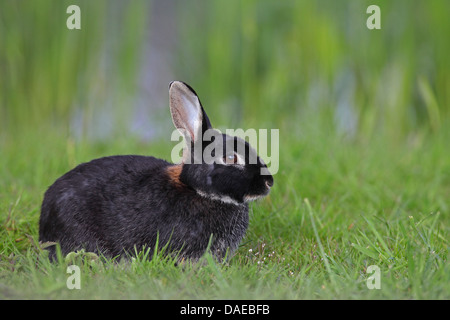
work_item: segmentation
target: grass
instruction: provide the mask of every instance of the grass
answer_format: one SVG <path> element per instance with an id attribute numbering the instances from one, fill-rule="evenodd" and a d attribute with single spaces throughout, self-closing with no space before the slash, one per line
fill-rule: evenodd
<path id="1" fill-rule="evenodd" d="M 250 227 L 237 253 L 223 265 L 206 256 L 201 264 L 176 267 L 171 259 L 159 254 L 149 261 L 142 252 L 137 258 L 127 261 L 104 259 L 92 261 L 91 257 L 81 254 L 72 261 L 49 262 L 38 243 L 38 227 L 39 207 L 46 187 L 75 164 L 103 155 L 129 153 L 150 154 L 165 158 L 170 152 L 170 146 L 162 143 L 150 145 L 124 138 L 105 145 L 83 142 L 77 143 L 56 135 L 19 137 L 2 143 L 0 198 L 0 298 L 82 298 L 216 299 L 362 299 L 446 299 L 450 297 L 448 256 L 449 194 L 450 151 L 445 146 L 447 132 L 395 146 L 385 141 L 372 141 L 369 149 L 366 144 L 315 132 L 293 142 L 287 137 L 280 147 L 280 171 L 275 177 L 275 186 L 269 197 L 251 206 Z M 66 266 L 73 263 L 81 267 L 81 290 L 68 290 Z M 381 269 L 381 290 L 368 290 L 366 268 L 375 264 Z"/>

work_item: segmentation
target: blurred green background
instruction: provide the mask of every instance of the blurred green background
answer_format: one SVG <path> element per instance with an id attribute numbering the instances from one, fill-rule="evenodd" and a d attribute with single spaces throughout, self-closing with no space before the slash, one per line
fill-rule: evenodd
<path id="1" fill-rule="evenodd" d="M 218 127 L 279 128 L 281 134 L 301 134 L 304 127 L 311 126 L 354 139 L 369 139 L 375 135 L 382 135 L 391 140 L 400 141 L 418 131 L 433 132 L 446 129 L 450 110 L 450 2 L 446 0 L 398 0 L 394 1 L 260 0 L 118 1 L 34 0 L 22 1 L 0 0 L 0 120 L 2 141 L 12 139 L 26 130 L 37 134 L 54 129 L 64 137 L 104 141 L 126 135 L 145 139 L 167 139 L 172 129 L 168 110 L 167 87 L 169 81 L 176 79 L 186 81 L 196 89 L 214 125 Z M 381 7 L 381 30 L 370 30 L 366 28 L 367 8 L 372 3 Z M 75 3 L 81 8 L 81 30 L 66 29 L 67 7 Z"/>

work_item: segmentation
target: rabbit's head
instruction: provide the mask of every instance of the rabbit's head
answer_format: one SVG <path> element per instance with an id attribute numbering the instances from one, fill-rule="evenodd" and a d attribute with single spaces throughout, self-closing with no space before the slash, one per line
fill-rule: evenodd
<path id="1" fill-rule="evenodd" d="M 273 177 L 269 172 L 266 165 L 249 143 L 238 137 L 234 137 L 224 134 L 212 128 L 210 121 L 204 110 L 196 93 L 189 85 L 179 81 L 172 81 L 169 86 L 170 108 L 174 125 L 183 135 L 186 143 L 183 153 L 182 163 L 178 166 L 171 169 L 171 177 L 179 183 L 195 189 L 201 196 L 228 203 L 241 204 L 266 196 L 273 184 Z"/>

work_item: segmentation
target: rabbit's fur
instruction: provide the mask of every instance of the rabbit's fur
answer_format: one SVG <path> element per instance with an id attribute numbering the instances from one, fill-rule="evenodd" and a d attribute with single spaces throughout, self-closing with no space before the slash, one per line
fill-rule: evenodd
<path id="1" fill-rule="evenodd" d="M 181 259 L 185 258 L 195 260 L 202 257 L 211 239 L 210 249 L 215 258 L 222 259 L 228 251 L 232 253 L 238 246 L 248 226 L 248 201 L 268 195 L 274 179 L 268 173 L 261 175 L 267 167 L 249 144 L 242 139 L 217 133 L 215 138 L 202 142 L 201 136 L 212 126 L 194 90 L 183 82 L 175 81 L 169 85 L 170 108 L 174 125 L 184 134 L 187 145 L 184 150 L 182 163 L 174 164 L 152 157 L 130 155 L 105 157 L 81 164 L 58 179 L 46 192 L 42 205 L 39 228 L 40 241 L 58 242 L 63 254 L 82 249 L 112 257 L 126 253 L 131 254 L 144 248 L 154 249 L 157 242 L 161 248 L 165 246 Z M 215 163 L 207 163 L 201 153 L 193 152 L 200 142 L 201 151 L 223 140 L 223 153 L 215 151 Z M 225 145 L 231 143 L 234 150 L 226 152 Z M 55 257 L 55 247 L 49 247 L 51 257 Z M 254 155 L 257 163 L 250 164 L 249 158 Z M 245 154 L 238 152 L 238 145 L 245 149 Z"/>

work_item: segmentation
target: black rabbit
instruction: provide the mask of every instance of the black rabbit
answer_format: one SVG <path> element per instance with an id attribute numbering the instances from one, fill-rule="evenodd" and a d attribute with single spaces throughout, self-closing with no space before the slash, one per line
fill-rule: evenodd
<path id="1" fill-rule="evenodd" d="M 214 130 L 194 90 L 183 82 L 175 81 L 169 84 L 170 109 L 175 126 L 185 137 L 186 145 L 183 151 L 183 161 L 179 164 L 174 164 L 152 157 L 131 155 L 105 157 L 81 164 L 61 177 L 47 190 L 42 204 L 39 228 L 40 242 L 50 241 L 59 243 L 63 254 L 82 249 L 112 257 L 124 254 L 131 254 L 144 248 L 154 249 L 157 243 L 161 247 L 167 245 L 169 252 L 178 253 L 180 259 L 196 260 L 204 254 L 211 238 L 210 250 L 217 259 L 223 259 L 228 250 L 230 254 L 237 248 L 248 227 L 248 202 L 268 194 L 274 182 L 264 163 L 256 154 L 255 150 L 243 139 L 226 135 Z M 50 257 L 55 258 L 55 246 L 50 246 Z M 204 139 L 208 132 L 210 139 Z"/>

